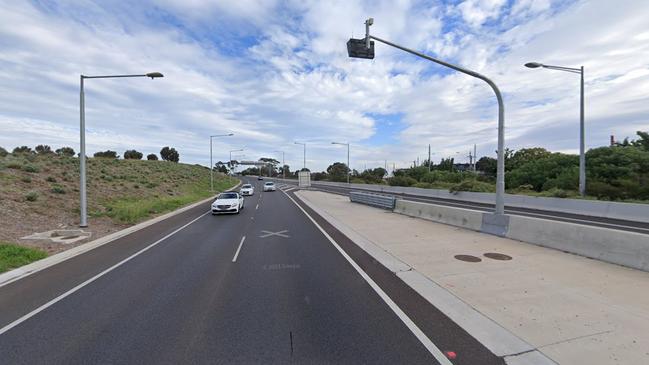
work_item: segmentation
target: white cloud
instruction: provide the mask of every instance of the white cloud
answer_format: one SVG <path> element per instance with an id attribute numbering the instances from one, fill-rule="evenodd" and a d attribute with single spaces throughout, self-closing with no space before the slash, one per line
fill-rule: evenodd
<path id="1" fill-rule="evenodd" d="M 539 146 L 555 150 L 575 151 L 577 145 L 578 75 L 522 67 L 528 61 L 586 68 L 588 147 L 605 144 L 610 133 L 621 139 L 639 129 L 648 129 L 649 50 L 646 27 L 649 5 L 644 1 L 583 0 L 570 4 L 545 0 L 519 0 L 507 6 L 504 1 L 466 1 L 456 6 L 432 5 L 415 1 L 300 1 L 279 3 L 271 1 L 183 1 L 158 0 L 126 6 L 88 1 L 58 4 L 46 8 L 20 2 L 0 2 L 0 142 L 5 149 L 24 144 L 78 145 L 78 74 L 107 74 L 158 71 L 165 73 L 164 79 L 89 80 L 86 86 L 89 150 L 134 148 L 153 153 L 166 144 L 179 148 L 183 162 L 208 163 L 208 134 L 231 131 L 237 135 L 215 141 L 215 159 L 226 159 L 228 150 L 246 147 L 246 157 L 252 159 L 284 149 L 290 166 L 301 167 L 302 151 L 293 140 L 309 141 L 307 156 L 311 167 L 320 170 L 345 157 L 330 141 L 351 141 L 353 166 L 397 163 L 401 167 L 424 155 L 430 142 L 438 158 L 453 155 L 477 143 L 481 154 L 493 153 L 496 140 L 496 106 L 492 91 L 482 82 L 377 43 L 375 61 L 347 59 L 345 43 L 350 36 L 363 37 L 365 17 L 373 16 L 376 20 L 371 33 L 476 70 L 494 79 L 505 95 L 508 148 Z M 401 132 L 393 138 L 374 138 L 382 131 L 372 113 L 403 114 Z"/>

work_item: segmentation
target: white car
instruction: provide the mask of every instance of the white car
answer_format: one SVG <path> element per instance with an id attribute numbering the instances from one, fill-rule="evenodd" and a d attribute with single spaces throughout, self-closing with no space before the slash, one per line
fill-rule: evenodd
<path id="1" fill-rule="evenodd" d="M 250 184 L 243 184 L 240 190 L 240 194 L 244 196 L 250 196 L 254 195 L 254 187 Z"/>
<path id="2" fill-rule="evenodd" d="M 244 200 L 243 196 L 236 192 L 225 192 L 218 195 L 216 199 L 211 206 L 211 211 L 213 215 L 224 213 L 234 213 L 238 214 L 244 207 Z"/>
<path id="3" fill-rule="evenodd" d="M 274 182 L 266 182 L 263 187 L 263 190 L 264 192 L 269 191 L 275 191 L 276 189 Z"/>

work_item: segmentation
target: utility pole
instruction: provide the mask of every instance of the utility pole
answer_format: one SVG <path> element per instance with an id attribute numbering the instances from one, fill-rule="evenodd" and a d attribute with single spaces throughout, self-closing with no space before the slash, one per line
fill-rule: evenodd
<path id="1" fill-rule="evenodd" d="M 431 146 L 429 143 L 428 148 L 428 161 L 429 173 L 431 170 L 432 163 L 431 160 Z"/>

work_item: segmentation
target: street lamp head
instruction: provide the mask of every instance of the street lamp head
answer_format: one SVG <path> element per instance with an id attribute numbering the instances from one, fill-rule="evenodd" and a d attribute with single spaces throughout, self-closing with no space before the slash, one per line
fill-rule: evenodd
<path id="1" fill-rule="evenodd" d="M 530 62 L 525 64 L 525 67 L 532 68 L 536 68 L 543 67 L 543 64 L 535 62 Z"/>
<path id="2" fill-rule="evenodd" d="M 147 73 L 146 76 L 151 78 L 152 79 L 157 78 L 161 78 L 165 76 L 162 73 L 158 72 L 150 72 L 152 73 Z"/>
<path id="3" fill-rule="evenodd" d="M 366 24 L 370 26 L 373 25 L 374 19 L 371 17 L 366 20 Z"/>

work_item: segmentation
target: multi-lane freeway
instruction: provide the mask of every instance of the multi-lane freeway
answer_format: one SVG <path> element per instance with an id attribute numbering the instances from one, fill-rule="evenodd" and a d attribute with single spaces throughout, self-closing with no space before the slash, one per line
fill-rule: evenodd
<path id="1" fill-rule="evenodd" d="M 260 181 L 245 181 L 256 185 L 256 195 L 245 198 L 245 209 L 238 215 L 211 216 L 208 204 L 197 207 L 38 272 L 0 287 L 0 364 L 96 364 L 266 363 L 500 364 L 504 363 L 430 304 L 293 196 L 292 188 L 262 193 Z"/>
<path id="2" fill-rule="evenodd" d="M 649 223 L 645 222 L 601 217 L 583 214 L 578 214 L 548 210 L 544 210 L 509 206 L 505 206 L 505 213 L 511 215 L 518 215 L 544 219 L 601 227 L 609 229 L 613 229 L 640 233 L 649 234 Z M 420 195 L 395 193 L 385 193 L 404 199 L 408 200 L 475 210 L 490 212 L 494 210 L 494 204 L 484 203 L 424 196 Z M 312 184 L 312 188 L 323 191 L 337 194 L 348 195 L 350 191 L 359 190 L 364 190 L 357 186 L 353 187 L 324 185 L 316 183 Z M 297 185 L 297 180 L 284 180 L 285 183 L 290 184 Z"/>

